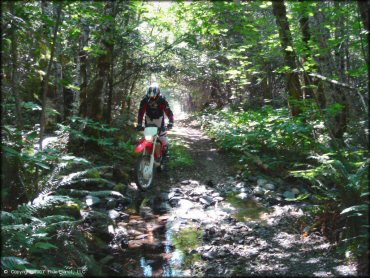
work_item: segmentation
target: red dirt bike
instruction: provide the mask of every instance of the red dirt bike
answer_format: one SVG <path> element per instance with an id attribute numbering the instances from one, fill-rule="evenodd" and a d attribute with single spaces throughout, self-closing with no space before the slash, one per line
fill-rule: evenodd
<path id="1" fill-rule="evenodd" d="M 139 142 L 134 151 L 137 153 L 141 153 L 136 162 L 135 169 L 135 180 L 138 187 L 143 191 L 144 191 L 152 187 L 155 175 L 156 169 L 159 173 L 164 170 L 163 157 L 162 157 L 164 146 L 159 139 L 159 135 L 161 132 L 165 132 L 168 130 L 165 128 L 159 128 L 154 125 L 147 125 L 144 130 L 144 136 Z"/>

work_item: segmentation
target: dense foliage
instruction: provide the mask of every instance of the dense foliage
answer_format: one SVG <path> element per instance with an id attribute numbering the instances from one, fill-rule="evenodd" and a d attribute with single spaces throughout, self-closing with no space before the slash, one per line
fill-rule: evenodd
<path id="1" fill-rule="evenodd" d="M 242 172 L 245 177 L 252 175 L 258 170 L 267 175 L 271 175 L 286 179 L 297 178 L 307 180 L 310 186 L 309 193 L 303 193 L 291 201 L 310 201 L 306 208 L 319 218 L 324 215 L 330 213 L 332 218 L 339 217 L 342 227 L 321 232 L 331 240 L 343 239 L 349 249 L 358 256 L 366 253 L 367 243 L 369 239 L 368 228 L 368 210 L 369 202 L 368 173 L 369 163 L 368 150 L 352 146 L 348 148 L 334 149 L 329 144 L 330 138 L 323 127 L 322 120 L 319 114 L 311 113 L 311 118 L 308 122 L 308 116 L 303 123 L 302 118 L 290 118 L 286 108 L 274 109 L 270 106 L 264 106 L 260 109 L 255 111 L 218 111 L 208 112 L 202 115 L 203 126 L 208 133 L 218 144 L 221 148 L 235 153 L 239 160 Z M 330 226 L 332 219 L 327 217 L 320 225 L 321 227 Z"/>
<path id="2" fill-rule="evenodd" d="M 2 1 L 2 45 L 1 54 L 2 126 L 2 176 L 1 222 L 2 226 L 2 267 L 22 269 L 58 269 L 66 265 L 90 270 L 95 275 L 102 271 L 90 253 L 95 248 L 89 235 L 80 229 L 81 217 L 78 212 L 82 205 L 62 190 L 67 184 L 107 184 L 121 193 L 130 180 L 129 171 L 134 160 L 133 145 L 137 139 L 134 130 L 138 103 L 150 82 L 158 81 L 171 104 L 177 103 L 183 111 L 196 112 L 208 134 L 224 149 L 233 151 L 238 158 L 240 169 L 246 177 L 256 171 L 286 179 L 296 179 L 312 186 L 309 194 L 296 199 L 310 201 L 313 215 L 319 216 L 329 212 L 341 218 L 341 224 L 331 237 L 356 256 L 363 259 L 368 245 L 368 207 L 369 203 L 368 178 L 368 108 L 369 92 L 368 65 L 369 58 L 368 1 L 185 1 L 166 2 L 126 1 Z M 173 147 L 176 158 L 171 167 L 193 164 L 180 142 Z M 102 173 L 103 167 L 113 168 L 113 177 Z M 117 169 L 116 165 L 123 165 L 124 169 Z M 113 179 L 118 175 L 119 182 Z"/>

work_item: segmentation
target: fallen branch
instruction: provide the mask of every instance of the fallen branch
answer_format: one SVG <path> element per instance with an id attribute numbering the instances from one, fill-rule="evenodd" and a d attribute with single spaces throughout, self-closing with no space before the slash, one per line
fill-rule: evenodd
<path id="1" fill-rule="evenodd" d="M 317 78 L 323 81 L 325 81 L 334 85 L 342 87 L 355 91 L 359 97 L 361 101 L 365 111 L 368 112 L 368 109 L 365 101 L 363 97 L 360 92 L 361 91 L 360 88 L 356 88 L 344 83 L 333 80 L 321 75 L 314 73 L 307 74 L 313 78 Z"/>
<path id="2" fill-rule="evenodd" d="M 358 90 L 360 89 L 351 86 L 347 84 L 333 80 L 319 74 L 313 73 L 308 74 L 308 75 L 314 78 L 317 78 L 323 81 L 325 81 L 332 84 L 346 88 L 353 90 Z"/>
<path id="3" fill-rule="evenodd" d="M 244 154 L 256 164 L 258 168 L 260 168 L 263 172 L 268 174 L 272 174 L 271 168 L 270 170 L 267 165 L 265 165 L 259 157 L 250 153 L 245 151 Z"/>

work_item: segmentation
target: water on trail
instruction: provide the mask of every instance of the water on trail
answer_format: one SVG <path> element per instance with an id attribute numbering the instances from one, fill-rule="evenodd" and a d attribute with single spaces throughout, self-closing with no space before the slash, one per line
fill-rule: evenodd
<path id="1" fill-rule="evenodd" d="M 200 254 L 189 254 L 199 247 L 203 234 L 203 228 L 199 226 L 199 222 L 206 222 L 210 219 L 214 219 L 218 214 L 227 215 L 227 212 L 223 212 L 219 207 L 216 214 L 213 207 L 208 207 L 208 211 L 204 209 L 207 201 L 201 199 L 200 195 L 207 193 L 205 182 L 218 182 L 221 177 L 225 177 L 229 172 L 227 164 L 222 158 L 199 130 L 185 127 L 181 123 L 186 117 L 186 113 L 181 113 L 175 129 L 169 132 L 169 137 L 187 147 L 194 161 L 194 165 L 189 167 L 183 167 L 164 173 L 157 174 L 154 187 L 146 192 L 140 192 L 134 183 L 129 186 L 128 192 L 135 200 L 135 204 L 128 210 L 129 218 L 117 223 L 116 233 L 120 233 L 120 229 L 129 236 L 121 246 L 116 246 L 116 262 L 120 262 L 121 266 L 115 265 L 110 274 L 118 276 L 124 274 L 130 276 L 157 277 L 191 276 L 190 266 L 201 258 Z M 190 224 L 194 223 L 194 227 L 183 229 Z M 207 159 L 199 159 L 199 155 Z"/>
<path id="2" fill-rule="evenodd" d="M 217 276 L 285 275 L 296 276 L 343 276 L 356 274 L 356 266 L 337 259 L 331 244 L 321 236 L 314 234 L 303 239 L 299 230 L 299 220 L 303 215 L 302 207 L 298 204 L 283 202 L 276 194 L 287 186 L 275 189 L 274 195 L 262 196 L 254 193 L 257 181 L 244 181 L 232 171 L 233 160 L 226 154 L 217 152 L 212 141 L 203 134 L 200 129 L 187 120 L 180 120 L 169 134 L 170 139 L 185 148 L 193 161 L 192 165 L 179 167 L 157 175 L 154 187 L 146 192 L 139 191 L 134 183 L 130 184 L 126 193 L 134 202 L 130 208 L 125 210 L 126 218 L 116 222 L 115 232 L 117 239 L 112 247 L 113 252 L 105 272 L 112 276 L 152 277 Z"/>

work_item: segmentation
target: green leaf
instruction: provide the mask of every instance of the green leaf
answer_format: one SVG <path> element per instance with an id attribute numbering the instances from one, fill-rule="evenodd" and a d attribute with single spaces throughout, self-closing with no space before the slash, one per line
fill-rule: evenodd
<path id="1" fill-rule="evenodd" d="M 271 2 L 267 2 L 269 1 L 265 2 L 267 1 L 263 2 L 264 3 L 259 6 L 259 7 L 263 9 L 267 8 L 272 5 Z"/>
<path id="2" fill-rule="evenodd" d="M 72 36 L 79 35 L 81 32 L 82 31 L 78 28 L 73 28 L 72 32 L 71 33 Z"/>
<path id="3" fill-rule="evenodd" d="M 49 166 L 41 162 L 37 161 L 36 163 L 35 161 L 35 164 L 41 167 L 41 168 L 49 170 L 51 168 Z"/>
<path id="4" fill-rule="evenodd" d="M 58 247 L 50 243 L 46 242 L 37 242 L 33 247 L 33 248 L 38 249 L 48 250 L 49 249 L 57 249 Z"/>
<path id="5" fill-rule="evenodd" d="M 345 214 L 350 212 L 354 213 L 352 212 L 367 211 L 369 209 L 368 205 L 364 204 L 360 204 L 362 205 L 358 205 L 352 206 L 343 210 L 340 214 Z"/>
<path id="6" fill-rule="evenodd" d="M 4 152 L 5 156 L 12 156 L 14 157 L 19 156 L 19 152 L 13 148 L 6 146 L 2 146 L 2 151 Z"/>
<path id="7" fill-rule="evenodd" d="M 26 260 L 18 257 L 13 256 L 9 256 L 7 257 L 2 257 L 1 260 L 1 264 L 3 269 L 24 270 L 22 269 L 25 269 L 25 265 L 31 264 Z"/>
<path id="8" fill-rule="evenodd" d="M 11 213 L 10 212 L 2 211 L 1 212 L 1 224 L 3 225 L 7 225 L 12 224 L 17 222 L 17 217 Z"/>
<path id="9" fill-rule="evenodd" d="M 85 164 L 90 164 L 90 162 L 84 158 L 80 157 L 73 156 L 69 155 L 66 155 L 61 158 L 63 162 L 64 161 L 71 161 L 73 163 L 80 164 L 78 163 Z"/>
<path id="10" fill-rule="evenodd" d="M 286 47 L 285 51 L 292 52 L 293 52 L 293 50 L 292 46 L 287 46 L 287 49 Z"/>
<path id="11" fill-rule="evenodd" d="M 79 87 L 72 84 L 70 84 L 65 87 L 68 89 L 70 89 L 74 91 L 78 91 L 81 89 Z"/>
<path id="12" fill-rule="evenodd" d="M 290 201 L 302 201 L 306 199 L 312 195 L 308 193 L 304 194 L 301 194 L 299 195 L 295 198 L 288 198 L 285 200 Z"/>
<path id="13" fill-rule="evenodd" d="M 38 135 L 36 131 L 33 131 L 25 135 L 26 139 L 27 140 L 29 141 L 34 139 L 38 137 Z"/>
<path id="14" fill-rule="evenodd" d="M 53 116 L 57 115 L 61 115 L 60 114 L 56 109 L 50 108 L 46 108 L 46 111 L 47 115 Z"/>
<path id="15" fill-rule="evenodd" d="M 34 111 L 38 110 L 42 110 L 42 107 L 39 105 L 33 102 L 22 102 L 21 104 L 22 108 L 28 109 Z"/>

